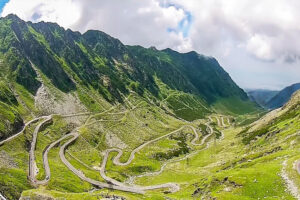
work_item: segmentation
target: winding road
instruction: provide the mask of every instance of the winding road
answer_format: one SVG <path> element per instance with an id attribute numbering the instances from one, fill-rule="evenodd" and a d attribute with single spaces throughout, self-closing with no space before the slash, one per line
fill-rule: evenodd
<path id="1" fill-rule="evenodd" d="M 47 184 L 50 179 L 51 175 L 51 173 L 48 160 L 48 154 L 51 149 L 58 144 L 67 138 L 71 136 L 73 136 L 73 134 L 68 134 L 64 136 L 58 140 L 50 144 L 44 152 L 43 155 L 43 162 L 45 173 L 45 178 L 42 182 L 41 180 L 40 183 L 45 184 Z"/>
<path id="2" fill-rule="evenodd" d="M 26 127 L 30 125 L 32 123 L 34 123 L 40 120 L 41 119 L 43 119 L 47 117 L 45 116 L 41 116 L 43 117 L 39 117 L 32 120 L 26 123 L 23 127 L 21 131 L 14 135 L 0 142 L 0 146 L 14 139 L 19 136 L 25 131 Z"/>
<path id="3" fill-rule="evenodd" d="M 215 116 L 215 118 L 217 121 L 218 126 L 221 127 L 222 127 L 222 126 L 221 122 L 219 118 Z"/>
<path id="4" fill-rule="evenodd" d="M 221 119 L 222 127 L 226 127 L 226 125 L 224 121 L 224 117 L 222 115 Z"/>
<path id="5" fill-rule="evenodd" d="M 74 136 L 69 140 L 60 148 L 59 155 L 63 163 L 77 176 L 82 180 L 90 183 L 91 184 L 100 188 L 107 188 L 111 189 L 124 191 L 129 192 L 138 193 L 142 194 L 145 192 L 143 191 L 133 187 L 120 186 L 112 184 L 100 182 L 89 178 L 85 176 L 82 172 L 78 170 L 73 166 L 71 164 L 66 158 L 64 154 L 67 147 L 77 139 L 79 135 L 78 133 L 74 131 L 67 136 Z"/>
<path id="6" fill-rule="evenodd" d="M 141 175 L 133 176 L 128 179 L 127 182 L 129 185 L 133 185 L 134 182 L 136 178 L 140 178 L 148 176 L 155 176 L 159 175 L 163 172 L 165 168 L 168 164 L 178 162 L 186 159 L 208 148 L 209 147 L 209 143 L 207 143 L 206 147 L 200 150 L 194 151 L 194 152 L 183 157 L 178 159 L 172 160 L 166 162 L 162 165 L 160 170 L 155 172 L 148 172 Z M 204 144 L 209 137 L 213 135 L 214 132 L 212 127 L 210 125 L 211 121 L 212 123 L 213 121 L 211 117 L 209 117 L 210 122 L 207 122 L 206 125 L 210 131 L 210 133 L 204 137 L 202 138 L 201 143 L 197 144 L 195 142 L 196 140 L 194 139 L 199 138 L 198 134 L 196 130 L 193 126 L 187 126 L 192 129 L 195 135 L 195 137 L 192 141 L 191 144 L 195 146 L 200 146 Z"/>
<path id="7" fill-rule="evenodd" d="M 83 113 L 71 114 L 63 115 L 55 114 L 51 115 L 38 117 L 26 123 L 25 124 L 22 129 L 22 130 L 10 137 L 2 141 L 0 141 L 0 146 L 6 143 L 11 141 L 21 135 L 29 125 L 38 121 L 42 119 L 45 119 L 51 116 L 53 117 L 56 116 L 60 116 L 64 118 L 80 116 L 88 115 L 92 113 L 90 112 L 87 112 Z"/>
<path id="8" fill-rule="evenodd" d="M 190 125 L 186 125 L 174 131 L 144 143 L 132 151 L 127 161 L 122 163 L 120 159 L 123 154 L 122 150 L 115 148 L 109 149 L 105 151 L 103 161 L 100 170 L 100 174 L 107 183 L 105 183 L 88 178 L 79 170 L 78 170 L 66 159 L 65 154 L 66 148 L 75 141 L 79 136 L 77 128 L 69 134 L 65 135 L 56 141 L 47 146 L 43 154 L 43 164 L 45 172 L 45 180 L 37 180 L 36 175 L 38 171 L 35 160 L 35 150 L 39 131 L 44 125 L 52 121 L 53 116 L 71 117 L 92 114 L 88 112 L 86 113 L 63 115 L 54 114 L 47 116 L 41 116 L 30 121 L 25 124 L 21 131 L 9 138 L 0 142 L 1 145 L 12 140 L 22 134 L 28 125 L 43 119 L 36 127 L 33 133 L 29 155 L 29 172 L 28 177 L 30 181 L 34 186 L 47 184 L 49 182 L 51 175 L 48 158 L 48 154 L 52 148 L 67 138 L 72 137 L 60 148 L 59 155 L 61 160 L 66 166 L 71 171 L 82 180 L 100 188 L 106 188 L 141 194 L 145 193 L 146 190 L 152 190 L 156 189 L 169 188 L 171 192 L 177 192 L 180 188 L 178 184 L 172 183 L 168 183 L 159 185 L 147 186 L 143 186 L 133 185 L 134 179 L 140 177 L 146 176 L 159 175 L 169 163 L 181 161 L 207 148 L 209 144 L 204 149 L 198 150 L 179 159 L 170 161 L 163 164 L 160 170 L 157 172 L 148 173 L 136 176 L 130 178 L 129 186 L 110 177 L 106 176 L 105 169 L 110 152 L 118 152 L 117 156 L 114 157 L 113 162 L 115 165 L 122 166 L 126 166 L 130 164 L 135 157 L 135 154 L 148 145 L 158 141 L 186 128 L 191 128 L 195 136 L 191 142 L 191 145 L 196 146 L 200 146 L 204 144 L 210 136 L 212 136 L 214 132 L 212 127 L 210 126 L 210 122 L 212 122 L 212 118 L 210 116 L 209 119 L 211 121 L 206 123 L 207 129 L 209 130 L 209 134 L 203 137 L 200 143 L 196 143 L 200 138 L 196 129 Z M 221 125 L 219 118 L 215 117 L 219 125 Z M 112 121 L 110 120 L 98 120 L 95 122 L 108 121 Z M 222 116 L 222 123 L 224 127 L 224 120 Z M 87 123 L 90 120 L 87 120 L 85 125 L 91 125 Z M 105 113 L 111 109 L 98 114 Z"/>
<path id="9" fill-rule="evenodd" d="M 82 116 L 91 114 L 90 112 L 86 112 L 84 113 L 71 114 L 63 115 L 55 114 L 51 115 L 38 117 L 26 123 L 23 127 L 21 131 L 14 135 L 0 142 L 0 146 L 6 143 L 11 141 L 21 135 L 29 125 L 38 121 L 42 119 L 44 119 L 35 129 L 33 133 L 30 149 L 29 156 L 29 172 L 28 177 L 32 184 L 35 185 L 43 185 L 47 184 L 50 178 L 50 170 L 48 162 L 48 153 L 52 147 L 56 145 L 56 143 L 52 143 L 44 153 L 43 156 L 43 163 L 46 175 L 44 180 L 40 181 L 35 178 L 36 174 L 37 166 L 36 168 L 35 156 L 34 152 L 36 147 L 37 137 L 38 133 L 43 125 L 50 122 L 54 116 L 60 116 L 65 118 L 69 117 Z M 61 140 L 65 139 L 65 135 Z"/>
<path id="10" fill-rule="evenodd" d="M 101 175 L 103 179 L 116 185 L 123 186 L 125 186 L 125 184 L 115 180 L 107 176 L 106 175 L 105 170 L 109 154 L 112 152 L 118 152 L 117 156 L 114 157 L 113 162 L 115 165 L 122 166 L 126 166 L 130 164 L 134 158 L 136 153 L 142 149 L 146 146 L 150 144 L 160 140 L 173 134 L 179 131 L 184 129 L 185 127 L 189 127 L 193 128 L 195 134 L 195 138 L 198 139 L 199 137 L 194 127 L 190 126 L 184 126 L 180 128 L 167 134 L 154 139 L 147 142 L 141 145 L 132 151 L 128 160 L 124 163 L 120 162 L 120 158 L 123 154 L 123 151 L 119 149 L 115 148 L 110 149 L 106 150 L 104 156 L 101 167 L 100 172 Z M 178 185 L 174 183 L 168 183 L 164 184 L 151 186 L 133 186 L 141 190 L 151 190 L 163 188 L 170 188 L 171 193 L 172 192 L 176 192 L 180 189 Z"/>
<path id="11" fill-rule="evenodd" d="M 45 184 L 45 181 L 38 181 L 36 178 L 36 171 L 37 169 L 35 159 L 35 154 L 34 152 L 36 147 L 37 137 L 38 133 L 42 127 L 43 126 L 46 124 L 51 122 L 52 120 L 52 115 L 46 117 L 45 118 L 35 129 L 33 133 L 33 134 L 30 151 L 29 152 L 29 176 L 28 174 L 29 179 L 33 185 L 36 185 Z"/>
<path id="12" fill-rule="evenodd" d="M 200 144 L 196 144 L 196 141 L 200 138 L 195 128 L 191 126 L 186 125 L 176 130 L 147 142 L 141 145 L 132 151 L 130 156 L 128 160 L 124 163 L 120 162 L 120 158 L 124 151 L 115 148 L 106 150 L 102 163 L 100 171 L 100 174 L 107 183 L 100 182 L 86 177 L 82 172 L 78 170 L 70 164 L 70 162 L 66 159 L 64 154 L 67 147 L 69 145 L 77 139 L 79 135 L 76 131 L 70 134 L 65 136 L 59 140 L 53 143 L 49 146 L 49 150 L 58 143 L 64 139 L 69 136 L 74 136 L 70 140 L 61 147 L 59 155 L 63 163 L 76 175 L 81 179 L 101 188 L 108 188 L 125 191 L 136 193 L 143 193 L 147 190 L 152 190 L 156 189 L 169 188 L 171 192 L 175 192 L 180 189 L 179 185 L 174 183 L 168 183 L 159 185 L 147 186 L 139 186 L 135 185 L 129 186 L 116 180 L 106 176 L 105 169 L 107 163 L 108 157 L 111 152 L 118 152 L 118 155 L 114 157 L 113 161 L 114 165 L 125 166 L 130 164 L 134 158 L 136 153 L 146 146 L 159 140 L 169 136 L 187 127 L 191 128 L 194 132 L 195 136 L 191 143 L 194 145 L 203 145 L 207 138 L 210 137 L 213 132 L 203 138 Z M 213 130 L 210 126 L 210 130 L 213 131 Z M 48 170 L 50 165 L 47 165 Z M 44 155 L 44 161 L 46 159 Z M 51 177 L 48 175 L 49 179 Z"/>

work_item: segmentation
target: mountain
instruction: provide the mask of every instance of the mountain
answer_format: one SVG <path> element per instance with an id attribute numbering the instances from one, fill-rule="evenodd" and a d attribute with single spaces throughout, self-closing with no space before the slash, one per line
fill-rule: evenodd
<path id="1" fill-rule="evenodd" d="M 257 103 L 262 107 L 266 108 L 266 106 L 270 99 L 274 97 L 279 91 L 268 90 L 262 89 L 250 89 L 246 90 L 247 93 L 249 98 L 253 101 Z"/>
<path id="2" fill-rule="evenodd" d="M 272 98 L 266 103 L 266 107 L 270 109 L 274 109 L 278 108 L 282 106 L 287 102 L 288 102 L 291 97 L 293 94 L 295 92 L 300 89 L 300 83 L 295 83 L 297 84 L 294 84 L 285 88 L 282 90 L 276 95 Z"/>
<path id="3" fill-rule="evenodd" d="M 10 199 L 53 199 L 57 198 L 72 199 L 115 199 L 114 195 L 126 196 L 129 200 L 143 198 L 140 193 L 146 192 L 146 199 L 174 198 L 168 189 L 178 190 L 177 184 L 165 182 L 170 180 L 161 179 L 138 184 L 148 186 L 149 182 L 159 186 L 137 188 L 128 185 L 126 181 L 141 174 L 160 171 L 161 164 L 183 158 L 198 151 L 205 151 L 211 146 L 210 152 L 223 152 L 220 158 L 229 159 L 235 156 L 227 156 L 227 149 L 239 147 L 230 142 L 224 146 L 218 141 L 224 139 L 223 129 L 244 114 L 256 114 L 261 111 L 256 104 L 250 101 L 246 93 L 236 85 L 229 75 L 214 58 L 201 55 L 196 52 L 180 53 L 170 49 L 160 50 L 138 46 L 126 46 L 118 40 L 100 31 L 92 30 L 82 33 L 67 30 L 54 23 L 39 23 L 25 22 L 13 14 L 0 19 L 0 178 L 0 194 Z M 207 180 L 199 179 L 198 173 L 186 177 L 169 175 L 165 177 L 175 178 L 169 182 L 178 182 L 184 192 L 176 194 L 178 199 L 188 199 L 202 187 L 210 187 L 221 182 L 210 176 Z M 212 166 L 219 166 L 206 156 L 205 158 L 193 159 L 191 166 L 198 168 L 187 170 L 191 173 L 204 169 L 203 165 Z M 110 152 L 117 152 L 113 161 Z M 211 196 L 211 192 L 205 192 L 205 198 Z M 207 185 L 208 180 L 215 182 Z"/>
<path id="4" fill-rule="evenodd" d="M 200 118 L 211 112 L 210 106 L 219 111 L 226 113 L 239 113 L 250 112 L 256 109 L 249 101 L 245 92 L 236 85 L 215 59 L 192 52 L 182 54 L 170 49 L 159 51 L 154 48 L 147 49 L 139 46 L 125 46 L 118 40 L 102 32 L 91 30 L 83 34 L 64 29 L 56 24 L 52 23 L 37 23 L 25 22 L 14 15 L 10 15 L 0 20 L 0 51 L 1 69 L 0 74 L 2 81 L 1 86 L 2 94 L 0 99 L 3 110 L 1 118 L 7 119 L 9 123 L 0 125 L 0 138 L 6 138 L 8 132 L 16 132 L 22 125 L 22 120 L 40 112 L 44 114 L 67 112 L 58 108 L 56 99 L 65 102 L 71 98 L 77 104 L 73 110 L 68 106 L 70 112 L 75 112 L 79 110 L 91 110 L 96 111 L 100 109 L 94 98 L 102 98 L 109 104 L 122 103 L 130 91 L 135 91 L 141 96 L 147 95 L 154 101 L 160 102 L 166 99 L 164 108 L 178 117 L 188 120 Z M 176 95 L 168 97 L 173 91 Z M 188 105 L 192 105 L 196 108 L 191 109 Z M 231 102 L 235 102 L 235 106 L 231 106 Z"/>
<path id="5" fill-rule="evenodd" d="M 290 199 L 297 198 L 300 179 L 297 172 L 299 164 L 299 138 L 300 92 L 296 92 L 284 106 L 269 113 L 257 107 L 256 103 L 251 102 L 245 92 L 237 86 L 214 58 L 201 55 L 195 52 L 180 53 L 170 49 L 160 50 L 138 46 L 128 46 L 100 31 L 90 30 L 83 34 L 70 30 L 66 30 L 54 23 L 38 23 L 24 22 L 13 14 L 0 19 L 0 193 L 0 198 L 25 200 L 36 199 L 92 199 Z"/>

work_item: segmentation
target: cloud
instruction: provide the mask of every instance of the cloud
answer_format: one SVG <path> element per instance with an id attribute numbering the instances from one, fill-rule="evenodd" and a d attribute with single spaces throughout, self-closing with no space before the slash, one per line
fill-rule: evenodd
<path id="1" fill-rule="evenodd" d="M 259 59 L 266 61 L 288 61 L 292 58 L 299 59 L 296 55 L 300 55 L 299 47 L 300 43 L 298 39 L 300 32 L 300 25 L 298 21 L 300 14 L 298 11 L 300 7 L 300 1 L 294 0 L 287 1 L 285 0 L 266 0 L 262 1 L 248 0 L 225 0 L 189 0 L 185 1 L 177 0 L 169 0 L 174 4 L 179 4 L 193 15 L 194 21 L 190 37 L 193 42 L 193 48 L 197 48 L 214 54 L 221 47 L 228 47 L 232 48 L 232 43 L 236 47 L 244 48 L 248 53 Z"/>
<path id="2" fill-rule="evenodd" d="M 48 1 L 40 0 L 32 0 L 28 1 L 16 0 L 12 0 L 7 3 L 2 12 L 2 16 L 6 16 L 8 14 L 12 13 L 16 14 L 21 18 L 25 20 L 29 20 L 34 22 L 43 21 L 52 22 L 56 22 L 64 27 L 69 27 L 78 21 L 80 17 L 80 8 L 78 3 L 74 1 L 70 0 L 46 0 Z"/>
<path id="3" fill-rule="evenodd" d="M 97 0 L 46 0 L 33 0 L 29 1 L 19 0 L 10 0 L 3 10 L 2 16 L 12 13 L 16 14 L 23 19 L 36 22 L 41 21 L 56 22 L 65 28 L 69 28 L 83 32 L 89 29 L 94 29 L 101 30 L 113 36 L 118 38 L 125 43 L 133 45 L 139 44 L 147 47 L 154 46 L 160 48 L 172 47 L 178 50 L 188 50 L 185 48 L 190 48 L 185 39 L 188 33 L 191 17 L 184 9 L 173 5 L 163 6 L 161 1 L 153 0 L 142 1 L 140 0 L 113 0 L 115 1 L 105 0 L 101 1 Z M 177 30 L 172 32 L 167 30 Z"/>
<path id="4" fill-rule="evenodd" d="M 300 80 L 300 70 L 298 66 L 300 58 L 300 25 L 297 21 L 300 17 L 300 0 L 263 0 L 183 0 L 100 0 L 32 0 L 28 1 L 20 0 L 10 0 L 3 9 L 2 17 L 13 12 L 25 20 L 58 22 L 63 27 L 84 32 L 89 29 L 101 30 L 120 39 L 123 43 L 131 45 L 141 45 L 146 47 L 155 46 L 160 49 L 169 47 L 182 52 L 194 50 L 207 55 L 216 57 L 232 75 L 234 79 L 245 87 L 249 87 L 260 84 L 265 85 L 270 84 L 282 86 Z M 263 78 L 268 71 L 274 77 Z M 285 73 L 286 68 L 294 74 Z M 284 74 L 284 77 L 279 78 L 278 74 Z"/>
<path id="5" fill-rule="evenodd" d="M 10 13 L 14 13 L 26 20 L 56 22 L 65 27 L 75 29 L 83 32 L 89 29 L 95 29 L 102 30 L 120 39 L 127 44 L 138 44 L 146 46 L 154 45 L 160 48 L 170 47 L 181 51 L 196 50 L 212 55 L 226 55 L 231 48 L 242 48 L 254 57 L 266 61 L 274 61 L 278 60 L 289 63 L 297 61 L 300 55 L 298 38 L 300 31 L 300 24 L 298 24 L 300 3 L 298 0 L 290 0 L 287 4 L 287 0 L 266 0 L 262 1 L 248 0 L 188 0 L 184 1 L 180 0 L 116 0 L 112 1 L 106 0 L 46 0 L 33 0 L 29 1 L 19 0 L 10 0 L 4 9 L 2 15 L 4 16 Z"/>

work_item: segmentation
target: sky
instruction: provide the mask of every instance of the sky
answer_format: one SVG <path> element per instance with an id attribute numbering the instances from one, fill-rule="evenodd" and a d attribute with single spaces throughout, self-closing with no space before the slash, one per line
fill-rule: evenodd
<path id="1" fill-rule="evenodd" d="M 145 47 L 154 46 L 159 49 L 171 48 L 180 52 L 196 51 L 200 54 L 215 57 L 238 85 L 243 88 L 279 90 L 286 86 L 300 81 L 300 25 L 299 21 L 300 15 L 300 0 L 294 0 L 188 0 L 55 0 L 0 0 L 0 12 L 2 17 L 12 13 L 27 21 L 40 22 L 38 21 L 55 22 L 65 28 L 69 28 L 83 33 L 90 29 L 103 31 L 121 40 L 126 45 L 141 45 Z"/>

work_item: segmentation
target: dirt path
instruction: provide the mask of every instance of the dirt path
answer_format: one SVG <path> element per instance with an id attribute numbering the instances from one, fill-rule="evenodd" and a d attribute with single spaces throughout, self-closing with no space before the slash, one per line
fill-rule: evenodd
<path id="1" fill-rule="evenodd" d="M 286 186 L 289 191 L 292 195 L 294 197 L 299 200 L 300 200 L 300 194 L 298 188 L 294 182 L 294 181 L 290 179 L 286 171 L 287 165 L 287 160 L 285 160 L 282 165 L 283 165 L 281 172 L 281 177 L 282 177 L 286 184 Z M 297 172 L 298 170 L 298 164 L 297 166 Z"/>

